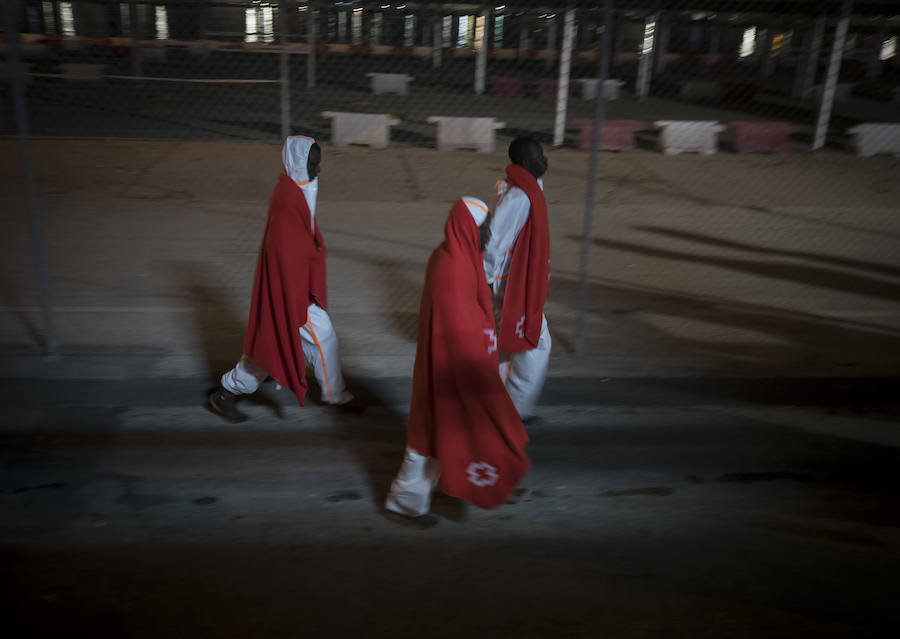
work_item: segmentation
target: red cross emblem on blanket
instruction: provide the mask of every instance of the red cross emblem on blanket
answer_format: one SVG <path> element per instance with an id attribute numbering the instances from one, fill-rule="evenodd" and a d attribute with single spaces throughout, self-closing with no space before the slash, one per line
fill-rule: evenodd
<path id="1" fill-rule="evenodd" d="M 494 485 L 500 477 L 496 468 L 485 462 L 472 462 L 467 469 L 468 481 L 479 487 L 490 486 Z"/>
<path id="2" fill-rule="evenodd" d="M 524 338 L 524 329 L 525 315 L 522 315 L 520 319 L 516 324 L 515 331 L 516 335 L 521 339 Z"/>
<path id="3" fill-rule="evenodd" d="M 492 353 L 497 351 L 498 348 L 497 343 L 497 337 L 495 331 L 492 329 L 483 329 L 483 333 L 488 336 L 488 355 L 492 354 Z"/>

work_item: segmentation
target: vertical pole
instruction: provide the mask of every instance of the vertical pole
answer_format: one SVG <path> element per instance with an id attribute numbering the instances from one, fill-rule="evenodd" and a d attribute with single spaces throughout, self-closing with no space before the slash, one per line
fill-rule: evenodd
<path id="1" fill-rule="evenodd" d="M 287 49 L 288 41 L 288 23 L 290 19 L 289 15 L 291 4 L 286 0 L 281 0 L 279 7 L 279 41 L 281 49 L 279 55 L 280 77 L 281 119 L 281 135 L 282 141 L 290 136 L 291 126 L 290 97 L 290 85 L 289 54 Z"/>
<path id="2" fill-rule="evenodd" d="M 316 17 L 317 13 L 315 9 L 313 0 L 308 1 L 307 16 L 307 76 L 306 89 L 314 89 L 316 85 L 316 40 L 317 22 Z"/>
<path id="3" fill-rule="evenodd" d="M 579 272 L 579 284 L 573 340 L 576 357 L 583 357 L 585 353 L 585 319 L 589 294 L 590 253 L 593 242 L 593 220 L 595 189 L 598 156 L 601 138 L 601 126 L 605 116 L 605 93 L 602 88 L 608 75 L 610 34 L 613 22 L 613 0 L 605 0 L 604 15 L 604 26 L 601 42 L 600 61 L 597 80 L 598 88 L 592 145 L 588 171 L 583 230 L 583 239 Z"/>
<path id="4" fill-rule="evenodd" d="M 567 9 L 565 16 L 563 44 L 559 75 L 556 111 L 553 146 L 561 146 L 564 140 L 564 133 L 570 78 L 571 57 L 575 26 L 575 9 Z M 602 87 L 597 90 L 602 91 Z"/>
<path id="5" fill-rule="evenodd" d="M 643 35 L 641 41 L 640 57 L 637 82 L 637 96 L 642 99 L 646 98 L 649 93 L 650 83 L 652 71 L 652 62 L 656 38 L 656 29 L 658 18 L 657 14 L 652 14 L 646 17 Z"/>
<path id="6" fill-rule="evenodd" d="M 820 16 L 814 22 L 810 54 L 805 71 L 805 75 L 802 86 L 802 93 L 801 98 L 805 99 L 809 96 L 816 79 L 818 68 L 819 60 L 824 39 L 825 23 L 825 16 Z"/>
<path id="7" fill-rule="evenodd" d="M 475 89 L 475 93 L 479 95 L 483 94 L 485 90 L 486 76 L 486 64 L 488 40 L 487 34 L 488 28 L 488 15 L 487 11 L 483 11 L 479 16 L 482 20 L 482 28 L 480 41 L 476 40 L 477 53 L 476 58 Z M 478 35 L 476 29 L 476 37 Z"/>
<path id="8" fill-rule="evenodd" d="M 844 0 L 842 5 L 841 16 L 837 24 L 830 60 L 820 102 L 812 150 L 822 149 L 825 143 L 836 90 L 849 22 L 852 0 Z"/>
<path id="9" fill-rule="evenodd" d="M 45 335 L 44 355 L 58 356 L 58 345 L 53 314 L 48 261 L 44 242 L 42 225 L 38 203 L 33 159 L 29 136 L 29 127 L 22 70 L 18 28 L 15 12 L 10 0 L 2 0 L 4 25 L 6 30 L 11 89 L 17 127 L 27 206 L 29 231 Z"/>

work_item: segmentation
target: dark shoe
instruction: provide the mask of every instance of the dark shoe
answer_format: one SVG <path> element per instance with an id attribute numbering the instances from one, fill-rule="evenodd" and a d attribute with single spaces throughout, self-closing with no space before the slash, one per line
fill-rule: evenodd
<path id="1" fill-rule="evenodd" d="M 366 410 L 367 405 L 356 397 L 353 397 L 352 399 L 346 402 L 338 404 L 330 404 L 335 408 L 343 412 L 352 413 L 360 413 Z"/>
<path id="2" fill-rule="evenodd" d="M 239 423 L 249 419 L 246 415 L 237 410 L 235 405 L 237 396 L 233 394 L 221 387 L 220 387 L 209 396 L 209 406 L 212 411 L 226 420 L 232 423 Z"/>

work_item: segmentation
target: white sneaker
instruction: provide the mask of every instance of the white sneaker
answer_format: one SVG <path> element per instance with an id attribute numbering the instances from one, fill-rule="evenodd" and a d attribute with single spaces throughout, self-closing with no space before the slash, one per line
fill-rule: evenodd
<path id="1" fill-rule="evenodd" d="M 392 483 L 391 490 L 385 502 L 385 508 L 389 511 L 409 517 L 415 517 L 427 514 L 430 509 L 431 494 L 432 486 L 430 482 L 423 479 L 413 483 L 400 482 L 396 480 Z"/>
<path id="2" fill-rule="evenodd" d="M 416 517 L 427 514 L 430 509 L 431 495 L 439 476 L 437 460 L 424 457 L 408 447 L 405 452 L 404 459 L 397 476 L 392 482 L 391 489 L 385 503 L 385 508 L 389 511 L 409 517 Z"/>

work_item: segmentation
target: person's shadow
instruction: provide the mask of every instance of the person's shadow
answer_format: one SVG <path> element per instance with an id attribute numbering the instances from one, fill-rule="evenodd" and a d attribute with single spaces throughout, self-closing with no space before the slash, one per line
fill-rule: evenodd
<path id="1" fill-rule="evenodd" d="M 178 283 L 178 287 L 191 307 L 191 315 L 210 383 L 203 397 L 197 399 L 206 407 L 208 395 L 218 387 L 220 376 L 234 366 L 240 358 L 247 319 L 238 317 L 229 303 L 224 289 L 211 285 L 216 279 L 203 263 L 180 261 L 172 264 Z M 262 385 L 256 393 L 242 397 L 242 401 L 268 407 L 279 418 L 283 417 L 281 405 L 265 390 L 270 381 Z"/>

